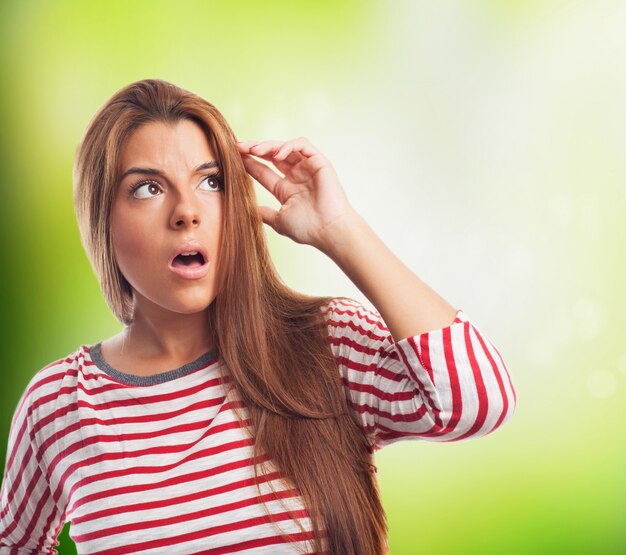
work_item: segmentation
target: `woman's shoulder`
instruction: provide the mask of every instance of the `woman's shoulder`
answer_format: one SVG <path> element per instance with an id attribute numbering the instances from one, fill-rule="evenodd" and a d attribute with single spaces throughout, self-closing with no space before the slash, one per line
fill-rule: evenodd
<path id="1" fill-rule="evenodd" d="M 366 316 L 373 318 L 379 319 L 380 315 L 375 308 L 367 306 L 363 303 L 348 297 L 333 297 L 327 299 L 322 306 L 322 311 L 329 316 L 338 316 L 342 315 L 357 316 L 361 317 Z"/>
<path id="2" fill-rule="evenodd" d="M 367 306 L 359 301 L 345 297 L 333 297 L 323 304 L 322 309 L 328 326 L 333 327 L 339 326 L 342 327 L 349 323 L 357 325 L 363 329 L 372 328 L 387 332 L 387 328 L 380 314 L 375 308 Z"/>
<path id="3" fill-rule="evenodd" d="M 60 379 L 67 375 L 76 375 L 76 371 L 82 367 L 89 358 L 90 347 L 87 345 L 80 345 L 77 349 L 66 355 L 50 362 L 38 370 L 30 381 L 35 383 L 53 381 Z"/>
<path id="4" fill-rule="evenodd" d="M 72 394 L 76 389 L 79 375 L 89 358 L 89 346 L 81 345 L 77 349 L 63 357 L 52 361 L 36 371 L 27 384 L 22 395 L 18 408 L 23 405 L 30 406 L 31 410 L 45 404 L 48 399 L 55 398 L 65 394 Z"/>

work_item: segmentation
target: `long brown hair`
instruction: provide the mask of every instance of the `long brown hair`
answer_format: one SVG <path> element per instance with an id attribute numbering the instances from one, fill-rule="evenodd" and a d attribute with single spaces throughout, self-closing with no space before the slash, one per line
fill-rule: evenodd
<path id="1" fill-rule="evenodd" d="M 385 516 L 366 438 L 347 404 L 328 339 L 322 308 L 331 298 L 306 296 L 289 289 L 278 276 L 269 254 L 251 178 L 245 170 L 235 144 L 236 137 L 219 111 L 203 98 L 162 80 L 143 80 L 130 84 L 111 97 L 92 119 L 77 151 L 74 173 L 74 202 L 83 244 L 98 277 L 108 305 L 119 320 L 128 325 L 133 319 L 132 289 L 116 265 L 109 227 L 111 208 L 119 177 L 118 162 L 125 139 L 147 122 L 173 123 L 187 118 L 202 127 L 220 163 L 224 178 L 224 218 L 219 265 L 219 293 L 207 312 L 216 345 L 232 386 L 236 389 L 249 413 L 254 441 L 254 459 L 268 453 L 290 487 L 297 487 L 313 524 L 315 551 L 337 554 L 379 554 L 387 552 Z M 254 474 L 258 480 L 260 463 L 254 464 Z"/>

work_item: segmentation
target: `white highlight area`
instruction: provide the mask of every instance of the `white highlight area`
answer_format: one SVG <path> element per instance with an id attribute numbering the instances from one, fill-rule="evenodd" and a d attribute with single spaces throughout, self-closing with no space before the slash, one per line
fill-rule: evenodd
<path id="1" fill-rule="evenodd" d="M 610 371 L 603 369 L 593 371 L 588 377 L 587 386 L 589 391 L 592 396 L 599 399 L 607 399 L 614 395 L 617 387 L 617 382 L 615 376 Z"/>

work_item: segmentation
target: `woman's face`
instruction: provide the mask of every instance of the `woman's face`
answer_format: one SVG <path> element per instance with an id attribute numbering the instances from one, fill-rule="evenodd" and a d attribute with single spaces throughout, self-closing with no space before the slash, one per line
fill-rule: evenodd
<path id="1" fill-rule="evenodd" d="M 191 314 L 205 310 L 215 298 L 217 293 L 216 275 L 222 226 L 223 192 L 221 173 L 216 157 L 204 133 L 197 124 L 189 120 L 181 120 L 174 124 L 155 122 L 143 125 L 128 138 L 121 153 L 119 180 L 112 208 L 111 229 L 115 257 L 122 273 L 133 289 L 135 312 Z"/>

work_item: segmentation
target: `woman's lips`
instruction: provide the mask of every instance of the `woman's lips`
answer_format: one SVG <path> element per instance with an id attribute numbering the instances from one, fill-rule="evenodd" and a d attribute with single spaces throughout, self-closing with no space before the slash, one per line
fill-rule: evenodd
<path id="1" fill-rule="evenodd" d="M 200 279 L 206 276 L 209 270 L 210 262 L 207 261 L 202 264 L 196 263 L 192 265 L 186 265 L 171 263 L 169 265 L 170 270 L 176 275 L 183 279 L 190 280 Z"/>
<path id="2" fill-rule="evenodd" d="M 183 279 L 188 280 L 193 280 L 200 279 L 206 276 L 209 270 L 209 266 L 210 262 L 206 250 L 195 241 L 185 241 L 172 251 L 168 261 L 168 267 L 174 274 Z M 185 255 L 189 256 L 188 260 Z"/>

